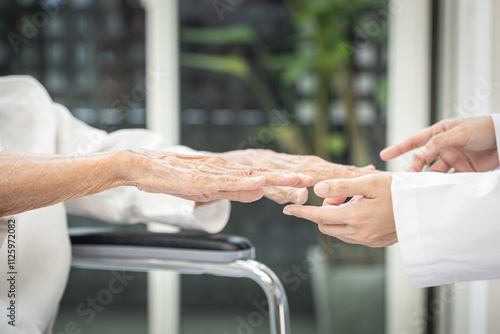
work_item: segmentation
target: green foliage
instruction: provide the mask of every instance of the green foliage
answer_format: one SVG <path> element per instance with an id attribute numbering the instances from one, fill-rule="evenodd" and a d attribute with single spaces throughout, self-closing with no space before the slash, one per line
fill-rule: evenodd
<path id="1" fill-rule="evenodd" d="M 269 71 L 271 77 L 277 78 L 278 90 L 288 109 L 292 111 L 297 104 L 296 83 L 308 76 L 317 82 L 307 98 L 315 104 L 315 122 L 310 130 L 293 123 L 282 127 L 276 133 L 276 142 L 295 153 L 306 154 L 316 154 L 326 158 L 343 156 L 349 147 L 355 160 L 353 164 L 365 164 L 362 157 L 366 155 L 362 132 L 357 124 L 353 102 L 355 98 L 352 84 L 351 59 L 357 50 L 354 41 L 358 38 L 385 41 L 387 37 L 385 26 L 381 25 L 372 14 L 383 6 L 387 0 L 283 0 L 289 11 L 295 34 L 286 40 L 291 44 L 290 51 L 277 54 L 269 52 L 254 28 L 246 25 L 237 25 L 221 28 L 185 29 L 181 31 L 182 42 L 204 45 L 229 45 L 246 44 L 252 48 L 263 67 Z M 277 99 L 255 73 L 246 59 L 238 56 L 215 54 L 197 54 L 183 53 L 181 63 L 185 66 L 233 75 L 245 81 L 248 86 L 266 109 L 270 110 L 278 107 Z M 333 95 L 339 96 L 346 106 L 347 122 L 345 133 L 330 133 L 328 118 L 329 106 Z M 386 105 L 387 85 L 383 79 L 378 83 L 376 94 L 377 103 L 382 107 Z M 367 30 L 368 25 L 377 28 L 376 33 Z"/>
<path id="2" fill-rule="evenodd" d="M 184 66 L 194 68 L 224 73 L 236 76 L 242 79 L 246 78 L 250 72 L 250 68 L 247 62 L 244 58 L 236 56 L 228 55 L 220 56 L 222 55 L 195 54 L 189 53 L 181 53 L 181 65 Z"/>
<path id="3" fill-rule="evenodd" d="M 329 134 L 328 141 L 328 148 L 334 157 L 341 157 L 346 153 L 348 144 L 347 139 L 343 133 L 336 132 Z"/>
<path id="4" fill-rule="evenodd" d="M 251 44 L 259 42 L 260 39 L 256 32 L 252 27 L 245 25 L 236 25 L 232 26 L 219 28 L 205 28 L 201 29 L 191 28 L 183 28 L 181 32 L 181 41 L 196 44 L 215 45 L 242 44 Z"/>

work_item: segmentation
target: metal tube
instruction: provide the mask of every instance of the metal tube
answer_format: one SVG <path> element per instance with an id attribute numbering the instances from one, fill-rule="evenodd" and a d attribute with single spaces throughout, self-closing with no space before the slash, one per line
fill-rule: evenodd
<path id="1" fill-rule="evenodd" d="M 279 279 L 273 271 L 263 264 L 253 260 L 239 260 L 229 263 L 215 263 L 195 262 L 175 261 L 156 259 L 130 259 L 97 257 L 74 256 L 72 263 L 73 267 L 92 269 L 115 270 L 143 271 L 156 270 L 167 270 L 174 271 L 185 274 L 208 274 L 218 276 L 243 278 L 248 278 L 256 282 L 264 291 L 268 301 L 270 330 L 272 334 L 290 334 L 289 311 L 288 302 L 284 288 Z"/>

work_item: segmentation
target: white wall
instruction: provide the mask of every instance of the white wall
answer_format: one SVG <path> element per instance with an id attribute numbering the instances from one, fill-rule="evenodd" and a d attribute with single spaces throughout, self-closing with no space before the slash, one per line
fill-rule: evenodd
<path id="1" fill-rule="evenodd" d="M 500 82 L 500 67 L 495 65 L 495 61 L 500 55 L 500 23 L 494 19 L 494 13 L 500 13 L 500 2 L 492 0 L 442 0 L 443 5 L 441 21 L 443 37 L 440 51 L 442 55 L 440 67 L 440 114 L 442 118 L 457 117 L 470 117 L 486 114 L 500 110 L 500 90 L 495 89 L 493 82 Z M 454 286 L 441 287 L 438 292 L 438 296 L 450 289 L 454 291 L 451 299 L 442 298 L 438 300 L 444 305 L 444 310 L 440 314 L 441 318 L 438 333 L 443 334 L 475 334 L 500 333 L 500 321 L 495 311 L 500 307 L 500 281 L 495 281 L 454 284 Z"/>
<path id="2" fill-rule="evenodd" d="M 495 113 L 500 113 L 500 21 L 498 18 L 494 19 L 494 13 L 500 13 L 500 1 L 492 1 L 492 8 L 491 12 L 492 18 L 492 32 L 491 36 L 492 48 L 492 87 L 496 87 L 492 92 L 491 104 L 492 112 Z M 498 311 L 500 308 L 500 280 L 498 280 L 489 282 L 489 292 L 488 309 L 489 313 L 488 330 L 488 334 L 500 333 L 500 318 L 498 315 Z M 495 86 L 498 82 L 499 86 Z"/>
<path id="3" fill-rule="evenodd" d="M 150 80 L 146 82 L 147 96 L 147 128 L 163 135 L 170 145 L 178 144 L 180 139 L 179 106 L 179 73 L 178 21 L 177 1 L 169 0 L 142 0 L 146 11 L 146 60 L 147 76 Z M 180 281 L 178 273 L 158 272 L 148 273 L 148 328 L 149 334 L 175 334 L 179 332 L 179 322 L 180 314 L 179 307 Z M 159 232 L 173 232 L 177 230 L 163 225 L 149 223 L 147 229 Z"/>
<path id="4" fill-rule="evenodd" d="M 387 144 L 391 145 L 401 141 L 411 134 L 429 125 L 429 84 L 430 62 L 430 14 L 429 1 L 396 0 L 391 2 L 389 9 L 390 13 L 389 36 L 389 61 L 388 65 L 389 79 L 389 99 L 387 119 Z M 403 266 L 398 245 L 388 248 L 387 254 L 387 334 L 415 334 L 424 332 L 423 312 L 424 290 L 418 289 L 411 284 Z M 409 155 L 396 159 L 388 164 L 389 170 L 398 171 L 407 171 Z"/>

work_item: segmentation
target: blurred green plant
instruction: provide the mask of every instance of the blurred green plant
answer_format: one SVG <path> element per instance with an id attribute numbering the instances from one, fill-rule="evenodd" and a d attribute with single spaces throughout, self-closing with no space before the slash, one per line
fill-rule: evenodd
<path id="1" fill-rule="evenodd" d="M 244 44 L 249 46 L 255 53 L 261 65 L 277 78 L 280 99 L 285 102 L 287 109 L 296 115 L 299 99 L 306 100 L 313 104 L 314 120 L 312 127 L 299 126 L 296 122 L 292 122 L 276 131 L 276 141 L 291 153 L 302 154 L 314 154 L 329 160 L 333 157 L 343 155 L 349 149 L 350 163 L 357 165 L 366 165 L 368 161 L 367 149 L 363 134 L 355 113 L 355 93 L 353 85 L 352 57 L 358 51 L 355 42 L 356 38 L 367 38 L 385 41 L 387 37 L 385 27 L 372 14 L 384 8 L 386 0 L 283 0 L 289 11 L 295 35 L 287 40 L 289 51 L 277 54 L 270 52 L 253 27 L 245 25 L 235 25 L 221 28 L 181 29 L 181 41 L 189 43 L 203 45 L 231 45 Z M 182 53 L 181 62 L 183 66 L 229 74 L 239 78 L 245 82 L 267 111 L 281 109 L 278 100 L 267 86 L 255 73 L 247 59 L 239 55 L 202 54 Z M 329 112 L 334 96 L 341 100 L 346 116 L 344 132 L 331 132 Z M 385 103 L 386 85 L 383 79 L 377 87 L 376 100 L 382 107 Z M 297 87 L 304 79 L 312 82 L 312 89 L 298 98 Z M 368 34 L 363 31 L 370 24 L 378 25 L 377 33 Z"/>

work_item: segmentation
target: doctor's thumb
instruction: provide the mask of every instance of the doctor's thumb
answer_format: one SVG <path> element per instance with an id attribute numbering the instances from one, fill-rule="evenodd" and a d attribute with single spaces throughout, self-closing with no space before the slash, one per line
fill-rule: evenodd
<path id="1" fill-rule="evenodd" d="M 349 197 L 359 195 L 366 195 L 366 192 L 370 185 L 369 178 L 364 176 L 359 178 L 347 179 L 339 179 L 323 181 L 316 184 L 314 188 L 314 192 L 320 197 L 325 198 L 332 198 Z"/>

